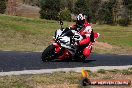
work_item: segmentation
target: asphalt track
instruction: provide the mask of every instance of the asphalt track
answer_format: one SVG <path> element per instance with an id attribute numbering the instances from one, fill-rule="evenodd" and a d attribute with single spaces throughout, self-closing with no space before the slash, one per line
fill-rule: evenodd
<path id="1" fill-rule="evenodd" d="M 105 66 L 124 66 L 128 65 L 126 66 L 132 65 L 132 55 L 111 55 L 95 54 L 90 54 L 92 55 L 88 58 L 87 59 L 85 63 L 73 61 L 69 62 L 62 61 L 60 62 L 61 61 L 57 62 L 59 61 L 51 62 L 44 62 L 44 63 L 42 62 L 40 56 L 41 58 L 41 52 L 23 52 L 17 51 L 19 52 L 15 51 L 0 51 L 0 72 L 7 72 L 14 71 L 31 70 L 47 69 L 51 69 L 66 68 L 71 68 L 84 67 L 88 67 Z"/>

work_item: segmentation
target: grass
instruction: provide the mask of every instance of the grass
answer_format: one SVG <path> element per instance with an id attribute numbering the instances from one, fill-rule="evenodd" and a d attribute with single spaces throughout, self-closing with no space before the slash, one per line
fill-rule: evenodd
<path id="1" fill-rule="evenodd" d="M 62 83 L 66 82 L 70 84 L 74 84 L 79 82 L 78 78 L 79 79 L 80 79 L 81 75 L 81 74 L 73 72 L 63 73 L 65 72 L 56 72 L 53 74 L 48 74 L 39 76 L 41 75 L 37 75 L 33 77 L 33 81 L 39 83 L 43 84 L 44 83 L 48 85 L 49 84 L 64 84 Z M 80 77 L 79 76 L 80 74 Z"/>
<path id="2" fill-rule="evenodd" d="M 128 70 L 132 71 L 132 68 L 128 68 Z"/>
<path id="3" fill-rule="evenodd" d="M 127 75 L 132 74 L 132 71 L 127 70 L 123 70 L 120 72 L 124 75 Z"/>
<path id="4" fill-rule="evenodd" d="M 72 72 L 58 72 L 42 74 L 32 75 L 27 75 L 11 76 L 0 76 L 0 88 L 39 88 L 39 86 L 41 86 L 40 88 L 57 88 L 54 86 L 59 86 L 59 87 L 62 86 L 61 88 L 68 88 L 67 85 L 70 88 L 86 88 L 79 85 L 79 84 L 82 78 L 82 77 L 81 73 L 79 73 L 71 71 Z M 126 71 L 128 71 L 128 69 L 124 69 L 126 70 L 119 70 L 118 73 L 114 74 L 116 73 L 110 73 L 113 71 L 109 70 L 106 71 L 105 69 L 106 74 L 102 73 L 94 72 L 89 71 L 91 75 L 89 75 L 89 79 L 130 79 L 132 82 L 132 73 L 130 74 L 126 74 Z M 94 76 L 95 73 L 98 76 Z M 125 73 L 125 74 L 121 74 L 123 73 L 121 72 Z M 73 86 L 71 87 L 70 87 L 71 85 Z M 96 87 L 98 88 L 97 85 Z M 88 88 L 90 88 L 89 86 Z"/>
<path id="5" fill-rule="evenodd" d="M 107 72 L 103 69 L 101 69 L 97 71 L 98 73 L 105 74 Z"/>
<path id="6" fill-rule="evenodd" d="M 111 72 L 115 74 L 119 73 L 121 71 L 117 69 L 113 69 L 113 70 L 108 71 Z"/>
<path id="7" fill-rule="evenodd" d="M 48 74 L 32 75 L 28 75 L 14 76 L 10 76 L 0 77 L 0 88 L 32 88 L 36 85 L 38 84 L 43 85 L 50 85 L 61 84 L 68 83 L 69 85 L 72 84 L 79 84 L 80 78 L 81 80 L 81 75 L 80 73 L 70 72 L 64 73 L 66 72 L 54 72 L 56 73 Z"/>
<path id="8" fill-rule="evenodd" d="M 13 50 L 30 51 L 38 51 L 42 50 L 49 45 L 53 35 L 54 35 L 55 30 L 59 29 L 60 27 L 59 23 L 56 21 L 40 20 L 35 19 L 30 19 L 18 17 L 12 17 L 4 15 L 0 15 L 0 42 L 1 42 L 0 46 L 0 50 Z M 69 23 L 68 24 L 66 21 L 65 26 L 68 26 Z"/>
<path id="9" fill-rule="evenodd" d="M 0 14 L 0 50 L 6 50 L 23 51 L 41 51 L 49 45 L 51 40 L 52 40 L 52 36 L 54 35 L 55 30 L 59 29 L 60 27 L 59 22 L 51 20 L 52 21 L 46 20 L 36 19 L 32 19 L 21 17 L 2 15 Z M 127 48 L 131 48 L 132 46 L 132 32 L 131 28 L 132 26 L 126 27 L 117 26 L 101 25 L 93 25 L 94 30 L 100 33 L 101 35 L 99 39 L 99 42 L 105 42 L 110 44 L 119 46 Z M 64 22 L 64 27 L 68 27 L 74 23 L 71 22 Z M 105 50 L 100 51 L 104 53 L 107 51 Z M 97 51 L 95 50 L 96 53 L 98 53 L 99 48 Z"/>
<path id="10" fill-rule="evenodd" d="M 26 77 L 22 76 L 6 76 L 4 77 L 0 77 L 0 88 L 32 88 L 27 82 Z"/>
<path id="11" fill-rule="evenodd" d="M 97 73 L 104 74 L 110 73 L 115 74 L 130 75 L 132 75 L 132 68 L 127 68 L 129 69 L 117 70 L 119 69 L 107 70 L 101 69 L 97 71 Z"/>
<path id="12" fill-rule="evenodd" d="M 100 36 L 99 41 L 104 42 L 106 42 L 113 45 L 116 45 L 124 47 L 124 46 L 131 47 L 132 47 L 132 25 L 131 25 L 128 27 L 115 26 L 103 25 L 94 25 L 94 29 L 101 34 L 101 38 Z"/>

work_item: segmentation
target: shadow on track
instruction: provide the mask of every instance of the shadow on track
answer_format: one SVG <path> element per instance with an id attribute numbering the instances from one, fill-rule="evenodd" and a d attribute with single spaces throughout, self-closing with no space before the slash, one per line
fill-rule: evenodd
<path id="1" fill-rule="evenodd" d="M 84 60 L 84 61 L 80 59 L 81 60 L 77 59 L 72 60 L 68 59 L 56 59 L 52 61 L 48 61 L 51 62 L 72 62 L 70 63 L 74 62 L 87 63 L 92 62 L 97 60 L 88 59 Z M 44 63 L 45 63 L 45 62 L 44 61 Z"/>
<path id="2" fill-rule="evenodd" d="M 23 52 L 17 51 L 19 52 L 15 51 L 0 51 L 0 71 L 5 71 L 3 72 L 12 71 L 16 71 L 27 70 L 31 70 L 48 69 L 65 68 L 69 68 L 82 67 L 86 67 L 103 66 L 117 66 L 132 65 L 132 55 L 112 55 L 96 54 L 91 54 L 89 58 L 87 58 L 87 59 L 84 63 L 80 61 L 62 61 L 46 62 L 42 62 L 40 56 L 41 58 L 41 52 Z"/>

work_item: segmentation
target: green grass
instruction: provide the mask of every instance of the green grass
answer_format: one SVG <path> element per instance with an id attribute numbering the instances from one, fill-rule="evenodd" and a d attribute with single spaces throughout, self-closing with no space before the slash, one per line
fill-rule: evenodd
<path id="1" fill-rule="evenodd" d="M 60 27 L 59 23 L 56 21 L 52 21 L 36 19 L 30 19 L 19 17 L 13 17 L 4 15 L 0 15 L 0 42 L 1 42 L 0 46 L 0 50 L 14 50 L 31 51 L 38 51 L 42 50 L 50 44 L 50 42 L 54 34 L 55 30 L 59 29 Z M 68 26 L 69 23 L 67 22 L 66 21 L 64 27 Z"/>
<path id="2" fill-rule="evenodd" d="M 123 70 L 122 69 L 121 74 L 125 75 L 129 75 L 132 74 L 132 71 L 126 70 L 127 69 Z"/>
<path id="3" fill-rule="evenodd" d="M 132 75 L 132 68 L 127 68 L 129 69 L 117 70 L 119 69 L 107 70 L 101 69 L 97 71 L 97 73 L 104 74 L 110 73 L 113 74 L 117 74 L 128 75 Z"/>
<path id="4" fill-rule="evenodd" d="M 59 22 L 51 20 L 52 21 L 46 20 L 36 19 L 32 19 L 21 17 L 2 15 L 0 13 L 0 50 L 6 50 L 23 51 L 41 51 L 49 45 L 51 41 L 55 31 L 56 30 L 60 28 Z M 101 25 L 94 25 L 93 29 L 101 34 L 100 38 L 99 36 L 99 41 L 101 42 L 105 42 L 109 43 L 113 45 L 117 45 L 123 47 L 128 47 L 126 48 L 132 47 L 132 26 L 126 27 L 117 26 Z M 68 27 L 72 24 L 74 23 L 70 22 L 64 22 L 64 27 Z"/>
<path id="5" fill-rule="evenodd" d="M 113 70 L 108 71 L 115 74 L 116 74 L 120 72 L 121 71 L 117 69 L 113 69 Z"/>
<path id="6" fill-rule="evenodd" d="M 101 69 L 96 72 L 98 73 L 105 74 L 106 72 L 106 70 L 102 69 Z"/>
<path id="7" fill-rule="evenodd" d="M 101 34 L 100 39 L 99 37 L 99 41 L 104 42 L 106 42 L 113 45 L 117 45 L 122 47 L 126 47 L 124 46 L 128 47 L 132 47 L 132 25 L 131 25 L 128 27 L 115 26 L 103 25 L 94 25 L 94 29 Z"/>
<path id="8" fill-rule="evenodd" d="M 128 70 L 132 71 L 132 68 L 128 68 Z"/>

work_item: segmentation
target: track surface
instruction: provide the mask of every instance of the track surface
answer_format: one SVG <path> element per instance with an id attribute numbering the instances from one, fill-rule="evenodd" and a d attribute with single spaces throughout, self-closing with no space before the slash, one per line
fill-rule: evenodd
<path id="1" fill-rule="evenodd" d="M 24 52 L 8 51 L 0 51 L 0 72 L 18 71 L 27 70 L 31 70 L 48 69 L 52 69 L 63 68 L 67 68 L 84 67 L 88 67 L 105 66 L 121 66 L 132 65 L 132 54 L 131 56 L 129 55 L 105 55 L 95 54 L 91 54 L 91 55 L 87 60 L 85 63 L 79 62 L 73 61 L 75 62 L 57 62 L 59 61 L 53 62 L 47 62 L 43 63 L 40 58 L 41 56 L 41 52 Z M 91 60 L 97 60 L 95 61 L 88 61 Z"/>

